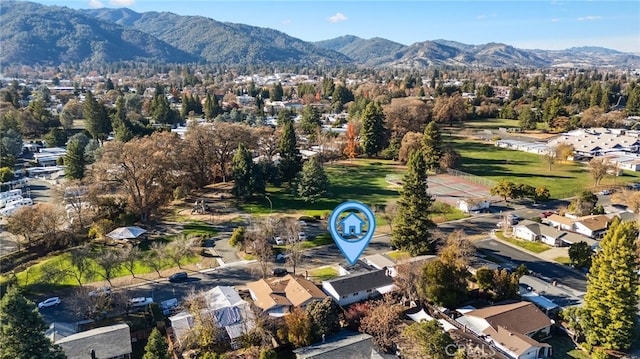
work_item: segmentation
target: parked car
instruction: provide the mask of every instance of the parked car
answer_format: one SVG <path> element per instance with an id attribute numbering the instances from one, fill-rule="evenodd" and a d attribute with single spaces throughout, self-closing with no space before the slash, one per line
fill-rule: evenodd
<path id="1" fill-rule="evenodd" d="M 514 214 L 509 214 L 508 217 L 509 220 L 514 221 L 519 221 L 520 219 L 520 217 L 518 215 Z"/>
<path id="2" fill-rule="evenodd" d="M 307 240 L 307 237 L 305 232 L 299 232 L 298 234 L 298 238 L 302 241 Z"/>
<path id="3" fill-rule="evenodd" d="M 600 190 L 599 195 L 609 195 L 613 192 L 610 190 L 606 189 L 601 191 Z"/>
<path id="4" fill-rule="evenodd" d="M 545 211 L 540 214 L 541 219 L 542 218 L 546 218 L 556 213 L 552 211 L 547 210 L 549 211 Z"/>
<path id="5" fill-rule="evenodd" d="M 172 282 L 178 282 L 186 280 L 188 277 L 188 276 L 187 272 L 178 272 L 173 274 L 169 277 L 169 281 Z"/>
<path id="6" fill-rule="evenodd" d="M 281 277 L 284 276 L 288 274 L 288 271 L 284 268 L 274 268 L 272 273 L 274 277 L 275 276 Z"/>
<path id="7" fill-rule="evenodd" d="M 274 240 L 276 244 L 277 245 L 284 245 L 284 241 L 281 237 L 277 236 L 273 238 L 275 239 Z"/>
<path id="8" fill-rule="evenodd" d="M 89 292 L 88 294 L 90 297 L 109 296 L 111 293 L 111 288 L 107 286 L 103 286 L 105 287 L 100 287 L 94 290 Z"/>
<path id="9" fill-rule="evenodd" d="M 38 308 L 40 309 L 58 305 L 61 303 L 61 299 L 58 297 L 52 297 L 38 303 Z"/>
<path id="10" fill-rule="evenodd" d="M 150 297 L 138 297 L 136 298 L 132 298 L 130 301 L 130 305 L 133 307 L 140 307 L 148 305 L 152 303 L 153 303 L 153 299 Z"/>

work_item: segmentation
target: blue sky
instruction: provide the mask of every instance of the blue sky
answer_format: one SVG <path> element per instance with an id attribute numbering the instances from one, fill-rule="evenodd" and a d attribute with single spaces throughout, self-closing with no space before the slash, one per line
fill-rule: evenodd
<path id="1" fill-rule="evenodd" d="M 403 1 L 357 0 L 329 1 L 282 0 L 278 1 L 206 0 L 38 0 L 42 4 L 67 6 L 72 8 L 127 7 L 137 12 L 154 11 L 167 11 L 182 15 L 201 15 L 220 21 L 272 28 L 306 41 L 316 41 L 329 39 L 348 34 L 364 38 L 381 37 L 407 45 L 426 40 L 445 39 L 471 44 L 499 42 L 527 49 L 562 49 L 577 46 L 600 46 L 622 51 L 640 53 L 640 1 L 586 0 L 481 1 L 446 1 L 424 0 Z"/>

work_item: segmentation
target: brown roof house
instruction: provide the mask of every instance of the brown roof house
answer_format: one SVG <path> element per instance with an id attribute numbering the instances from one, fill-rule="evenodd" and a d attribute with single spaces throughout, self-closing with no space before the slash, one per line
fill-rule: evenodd
<path id="1" fill-rule="evenodd" d="M 338 358 L 343 359 L 382 359 L 382 356 L 375 350 L 372 336 L 366 334 L 347 331 L 343 331 L 338 334 L 329 338 L 325 341 L 306 347 L 299 348 L 293 351 L 296 355 L 296 359 L 334 359 Z"/>
<path id="2" fill-rule="evenodd" d="M 607 216 L 603 215 L 595 215 L 591 216 L 588 216 L 577 218 L 574 224 L 575 230 L 576 232 L 584 235 L 591 238 L 600 238 L 603 236 L 607 229 L 611 220 Z"/>
<path id="3" fill-rule="evenodd" d="M 292 309 L 297 307 L 304 308 L 310 303 L 314 301 L 321 301 L 328 296 L 314 284 L 310 281 L 302 277 L 288 274 L 287 276 L 281 277 L 262 279 L 247 284 L 251 296 L 255 305 L 265 311 L 271 316 L 279 317 L 288 314 Z"/>
<path id="4" fill-rule="evenodd" d="M 534 338 L 547 338 L 550 334 L 550 329 L 553 322 L 531 302 L 522 301 L 518 302 L 508 302 L 468 312 L 456 320 L 467 329 L 484 338 L 488 342 L 510 357 L 516 359 L 531 359 L 550 358 L 552 349 L 549 344 L 539 342 Z"/>

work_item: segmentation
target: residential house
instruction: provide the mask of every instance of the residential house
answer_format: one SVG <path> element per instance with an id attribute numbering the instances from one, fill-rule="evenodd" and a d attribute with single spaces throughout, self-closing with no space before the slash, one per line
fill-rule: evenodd
<path id="1" fill-rule="evenodd" d="M 540 342 L 534 338 L 545 338 L 549 336 L 553 323 L 534 303 L 523 301 L 509 302 L 467 312 L 456 320 L 464 326 L 465 330 L 469 330 L 482 337 L 488 342 L 512 358 L 517 359 L 528 359 L 551 358 L 552 347 L 548 344 Z"/>
<path id="2" fill-rule="evenodd" d="M 328 297 L 326 294 L 310 281 L 300 276 L 294 276 L 289 274 L 283 277 L 279 277 L 263 279 L 253 282 L 247 284 L 251 296 L 255 305 L 265 311 L 271 316 L 277 317 L 286 315 L 294 308 L 305 308 L 310 303 L 314 301 L 321 301 Z"/>
<path id="3" fill-rule="evenodd" d="M 322 287 L 323 291 L 332 297 L 339 305 L 343 306 L 371 298 L 390 292 L 393 288 L 393 281 L 391 277 L 387 275 L 387 271 L 383 269 L 373 270 L 373 271 L 343 276 L 322 282 Z"/>
<path id="4" fill-rule="evenodd" d="M 560 238 L 566 233 L 550 226 L 528 220 L 524 220 L 513 227 L 513 236 L 530 241 L 539 241 L 552 246 L 560 246 L 562 242 Z"/>
<path id="5" fill-rule="evenodd" d="M 392 259 L 387 256 L 383 254 L 373 254 L 375 255 L 368 256 L 363 258 L 363 261 L 369 265 L 377 269 L 384 269 L 388 271 L 388 276 L 394 277 L 398 274 L 395 268 L 396 264 Z"/>
<path id="6" fill-rule="evenodd" d="M 225 329 L 224 334 L 226 338 L 219 338 L 230 340 L 232 347 L 238 348 L 240 337 L 255 327 L 254 315 L 248 303 L 242 299 L 233 287 L 223 286 L 218 286 L 204 293 L 204 300 L 206 307 L 201 309 L 200 314 L 201 317 L 208 317 L 215 322 L 218 327 Z M 190 333 L 197 324 L 193 314 L 184 311 L 173 316 L 169 317 L 170 322 L 178 342 L 184 340 L 185 336 Z"/>
<path id="7" fill-rule="evenodd" d="M 294 350 L 297 359 L 333 359 L 337 358 L 344 359 L 364 359 L 383 358 L 375 351 L 373 343 L 373 337 L 367 334 L 348 331 L 343 331 L 338 334 L 327 339 L 320 343 Z"/>
<path id="8" fill-rule="evenodd" d="M 552 214 L 544 220 L 551 226 L 557 228 L 561 230 L 574 231 L 574 219 L 568 217 L 562 216 L 556 214 Z"/>
<path id="9" fill-rule="evenodd" d="M 462 211 L 466 213 L 470 213 L 471 212 L 484 210 L 490 208 L 491 203 L 490 199 L 484 198 L 466 198 L 468 199 L 463 199 L 457 202 L 458 208 Z"/>
<path id="10" fill-rule="evenodd" d="M 352 265 L 346 261 L 340 262 L 338 265 L 338 275 L 341 276 L 351 275 L 359 273 L 364 273 L 373 271 L 379 269 L 371 265 L 363 260 L 358 260 Z"/>
<path id="11" fill-rule="evenodd" d="M 128 359 L 132 358 L 132 350 L 130 330 L 129 326 L 124 322 L 119 324 L 97 328 L 67 336 L 57 340 L 54 343 L 60 346 L 68 358 L 73 358 Z"/>
<path id="12" fill-rule="evenodd" d="M 601 238 L 606 231 L 609 225 L 610 220 L 607 216 L 603 215 L 596 215 L 592 216 L 588 216 L 579 218 L 578 217 L 574 223 L 575 232 L 579 233 L 591 238 Z"/>
<path id="13" fill-rule="evenodd" d="M 592 246 L 596 243 L 594 240 L 579 234 L 564 231 L 539 223 L 527 220 L 523 220 L 513 228 L 513 233 L 516 237 L 530 241 L 540 241 L 546 244 L 557 247 L 566 246 L 582 241 L 586 242 Z"/>

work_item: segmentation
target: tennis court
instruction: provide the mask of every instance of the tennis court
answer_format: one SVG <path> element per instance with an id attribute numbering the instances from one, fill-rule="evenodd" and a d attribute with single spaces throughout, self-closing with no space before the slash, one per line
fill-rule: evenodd
<path id="1" fill-rule="evenodd" d="M 428 177 L 428 193 L 432 195 L 435 200 L 444 202 L 454 206 L 457 206 L 458 201 L 471 198 L 490 198 L 491 200 L 500 201 L 499 197 L 491 196 L 489 187 L 458 177 L 447 174 L 439 174 Z"/>

